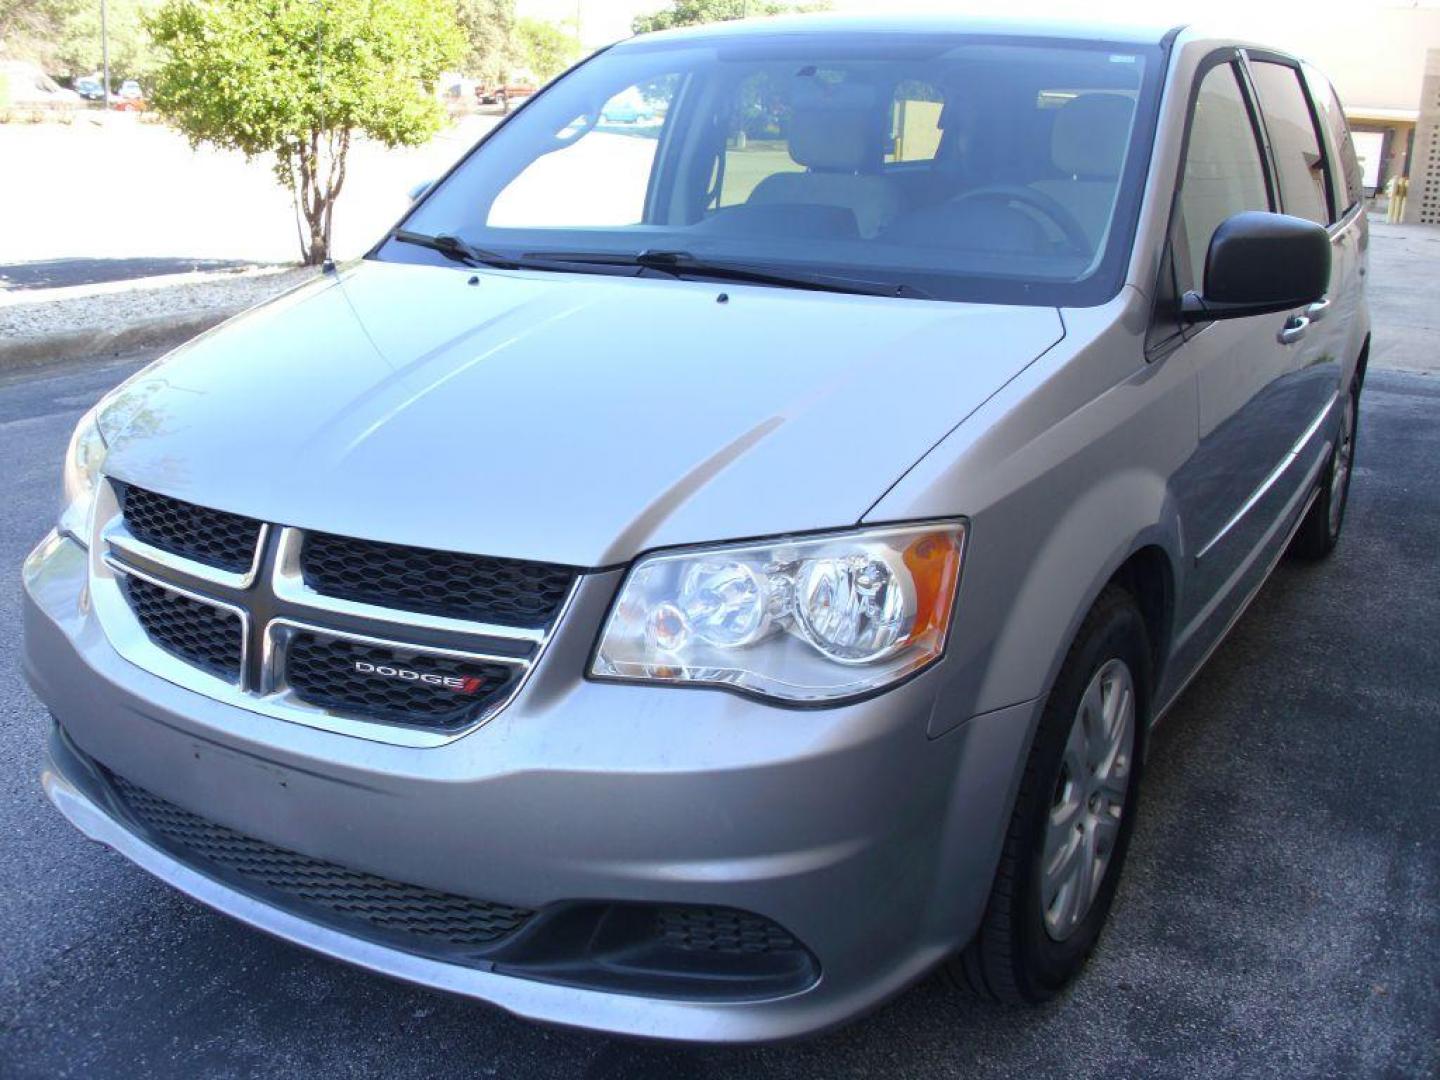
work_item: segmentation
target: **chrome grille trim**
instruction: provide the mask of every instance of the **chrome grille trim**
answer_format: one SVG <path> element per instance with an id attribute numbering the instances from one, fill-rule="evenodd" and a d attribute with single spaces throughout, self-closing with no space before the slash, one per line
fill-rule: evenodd
<path id="1" fill-rule="evenodd" d="M 294 589 L 280 556 L 298 549 L 304 530 L 264 526 L 250 573 L 238 575 L 144 544 L 125 529 L 115 486 L 104 476 L 99 480 L 89 546 L 90 585 L 88 601 L 111 645 L 122 658 L 165 681 L 235 709 L 336 734 L 410 748 L 439 748 L 467 735 L 494 718 L 521 694 L 570 610 L 585 576 L 577 574 L 548 631 L 457 620 L 340 600 Z M 479 711 L 474 721 L 459 729 L 443 730 L 333 713 L 300 700 L 283 683 L 283 643 L 277 644 L 277 634 L 295 627 L 323 635 L 386 647 L 513 666 L 520 672 L 510 687 Z M 233 684 L 166 651 L 149 638 L 122 591 L 116 576 L 128 574 L 240 617 L 243 631 L 241 681 Z M 525 655 L 500 655 L 464 645 L 489 639 L 497 646 L 506 641 L 524 644 Z M 369 635 L 328 623 L 327 617 L 357 619 L 376 624 L 378 633 Z M 248 603 L 267 611 L 264 623 L 257 623 Z M 427 641 L 407 639 L 406 630 L 420 631 Z M 461 640 L 445 644 L 431 640 L 437 635 Z M 277 602 L 292 610 L 275 612 Z M 288 538 L 289 546 L 282 551 L 280 541 Z"/>
<path id="2" fill-rule="evenodd" d="M 197 566 L 216 575 L 215 580 L 229 587 L 247 587 L 257 574 L 263 555 L 268 528 L 264 522 L 227 511 L 206 507 L 178 498 L 133 485 L 120 483 L 114 487 L 119 512 L 115 532 L 143 552 L 158 552 L 189 565 Z M 249 551 L 248 568 L 239 569 L 217 564 L 226 556 L 217 553 L 214 562 L 201 557 L 194 547 L 187 553 L 185 539 L 177 540 L 175 549 L 160 542 L 144 539 L 148 527 L 155 526 L 154 532 L 164 528 L 152 520 L 145 524 L 150 514 L 164 514 L 168 512 L 189 519 L 186 526 L 205 529 L 234 527 L 253 528 L 255 535 Z M 131 521 L 132 503 L 138 496 L 141 501 L 141 523 Z M 170 504 L 168 510 L 155 504 Z"/>
<path id="3" fill-rule="evenodd" d="M 169 652 L 153 642 L 138 620 L 134 618 L 135 630 L 141 640 L 125 642 L 130 653 L 152 658 L 149 664 L 136 659 L 140 665 L 154 670 L 154 657 L 158 656 L 169 664 L 179 664 L 192 669 L 201 676 L 227 687 L 242 689 L 248 664 L 250 632 L 250 614 L 243 608 L 191 590 L 172 581 L 168 581 L 127 565 L 110 555 L 104 555 L 104 561 L 113 574 L 133 577 L 201 604 L 224 611 L 238 619 L 240 623 L 240 677 L 236 682 L 230 682 L 189 663 Z M 120 589 L 113 576 L 109 582 L 119 595 Z M 129 602 L 120 594 L 120 601 L 129 613 Z M 112 641 L 119 651 L 120 646 L 112 636 Z"/>
<path id="4" fill-rule="evenodd" d="M 261 523 L 258 537 L 250 568 L 245 573 L 234 573 L 154 546 L 134 536 L 126 525 L 122 516 L 114 519 L 102 531 L 102 541 L 111 549 L 123 557 L 138 559 L 170 569 L 187 577 L 237 591 L 248 589 L 258 576 L 270 528 L 269 524 Z"/>
<path id="5" fill-rule="evenodd" d="M 305 531 L 291 527 L 281 527 L 271 583 L 275 597 L 317 611 L 353 617 L 369 621 L 451 634 L 516 640 L 538 645 L 548 637 L 546 630 L 466 620 L 403 610 L 330 596 L 316 591 L 305 583 L 300 566 L 300 553 Z"/>

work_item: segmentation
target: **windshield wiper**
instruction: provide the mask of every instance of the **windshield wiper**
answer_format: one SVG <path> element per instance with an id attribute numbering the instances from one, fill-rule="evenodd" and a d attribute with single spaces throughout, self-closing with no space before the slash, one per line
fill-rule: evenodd
<path id="1" fill-rule="evenodd" d="M 549 257 L 546 253 L 535 253 L 524 255 L 509 255 L 478 247 L 457 236 L 449 234 L 428 234 L 396 229 L 389 234 L 389 238 L 399 241 L 429 248 L 465 266 L 507 269 L 523 269 L 564 272 L 615 273 L 633 274 L 639 272 L 639 264 L 628 258 L 622 261 L 597 260 L 587 262 L 595 268 L 586 270 L 587 260 Z"/>
<path id="2" fill-rule="evenodd" d="M 743 264 L 701 258 L 685 251 L 648 249 L 635 254 L 599 252 L 529 252 L 523 257 L 568 263 L 643 267 L 667 273 L 677 277 L 696 276 L 781 287 L 854 294 L 930 299 L 931 295 L 914 286 L 902 283 L 891 283 L 809 272 L 788 272 Z"/>
<path id="3" fill-rule="evenodd" d="M 426 247 L 466 266 L 511 269 L 562 269 L 579 266 L 642 268 L 656 270 L 678 278 L 694 276 L 781 287 L 854 294 L 929 299 L 931 295 L 914 286 L 902 283 L 890 283 L 809 272 L 791 273 L 729 262 L 704 259 L 684 251 L 646 249 L 636 254 L 597 252 L 530 252 L 519 256 L 507 255 L 481 248 L 451 234 L 428 234 L 396 229 L 389 235 L 394 240 Z"/>
<path id="4" fill-rule="evenodd" d="M 390 238 L 405 243 L 426 247 L 466 266 L 475 267 L 483 266 L 514 269 L 526 266 L 526 261 L 474 246 L 457 236 L 446 234 L 431 235 L 402 229 L 395 229 L 390 234 Z"/>

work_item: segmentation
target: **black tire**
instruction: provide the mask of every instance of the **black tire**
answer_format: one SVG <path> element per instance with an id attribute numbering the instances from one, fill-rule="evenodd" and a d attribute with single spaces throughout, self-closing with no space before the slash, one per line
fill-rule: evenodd
<path id="1" fill-rule="evenodd" d="M 1081 626 L 1046 703 L 1025 768 L 984 917 L 975 938 L 945 966 L 952 981 L 980 997 L 1005 1003 L 1040 1003 L 1054 996 L 1076 976 L 1096 945 L 1116 891 L 1134 823 L 1150 704 L 1151 666 L 1146 626 L 1130 593 L 1112 584 L 1103 591 Z M 1113 659 L 1123 661 L 1134 680 L 1133 740 L 1118 828 L 1098 889 L 1085 914 L 1063 940 L 1057 940 L 1047 928 L 1041 862 L 1052 811 L 1065 782 L 1064 751 L 1087 687 Z"/>
<path id="2" fill-rule="evenodd" d="M 1319 491 L 1291 542 L 1286 554 L 1301 561 L 1317 561 L 1329 555 L 1338 544 L 1343 526 L 1353 468 L 1359 412 L 1359 384 L 1357 380 L 1348 393 L 1339 431 L 1329 459 L 1319 478 Z M 1345 470 L 1339 484 L 1335 483 L 1337 468 Z"/>

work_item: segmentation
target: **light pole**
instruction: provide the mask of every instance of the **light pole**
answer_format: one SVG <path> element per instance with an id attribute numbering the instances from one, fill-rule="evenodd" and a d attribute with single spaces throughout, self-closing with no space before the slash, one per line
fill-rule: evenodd
<path id="1" fill-rule="evenodd" d="M 108 54 L 107 0 L 100 0 L 101 14 L 103 84 L 103 106 L 107 118 L 110 110 L 110 72 Z"/>

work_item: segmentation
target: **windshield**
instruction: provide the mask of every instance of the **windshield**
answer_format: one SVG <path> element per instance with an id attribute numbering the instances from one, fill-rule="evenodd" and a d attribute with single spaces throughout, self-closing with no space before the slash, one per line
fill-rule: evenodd
<path id="1" fill-rule="evenodd" d="M 1160 66 L 1159 48 L 1089 42 L 830 32 L 696 42 L 634 41 L 600 54 L 544 91 L 488 137 L 411 214 L 402 227 L 411 234 L 457 238 L 472 248 L 517 257 L 590 256 L 589 267 L 678 252 L 702 276 L 699 263 L 888 283 L 933 298 L 1079 306 L 1107 300 L 1121 284 L 1143 180 Z M 381 258 L 435 261 L 434 251 L 392 242 L 378 250 Z"/>

